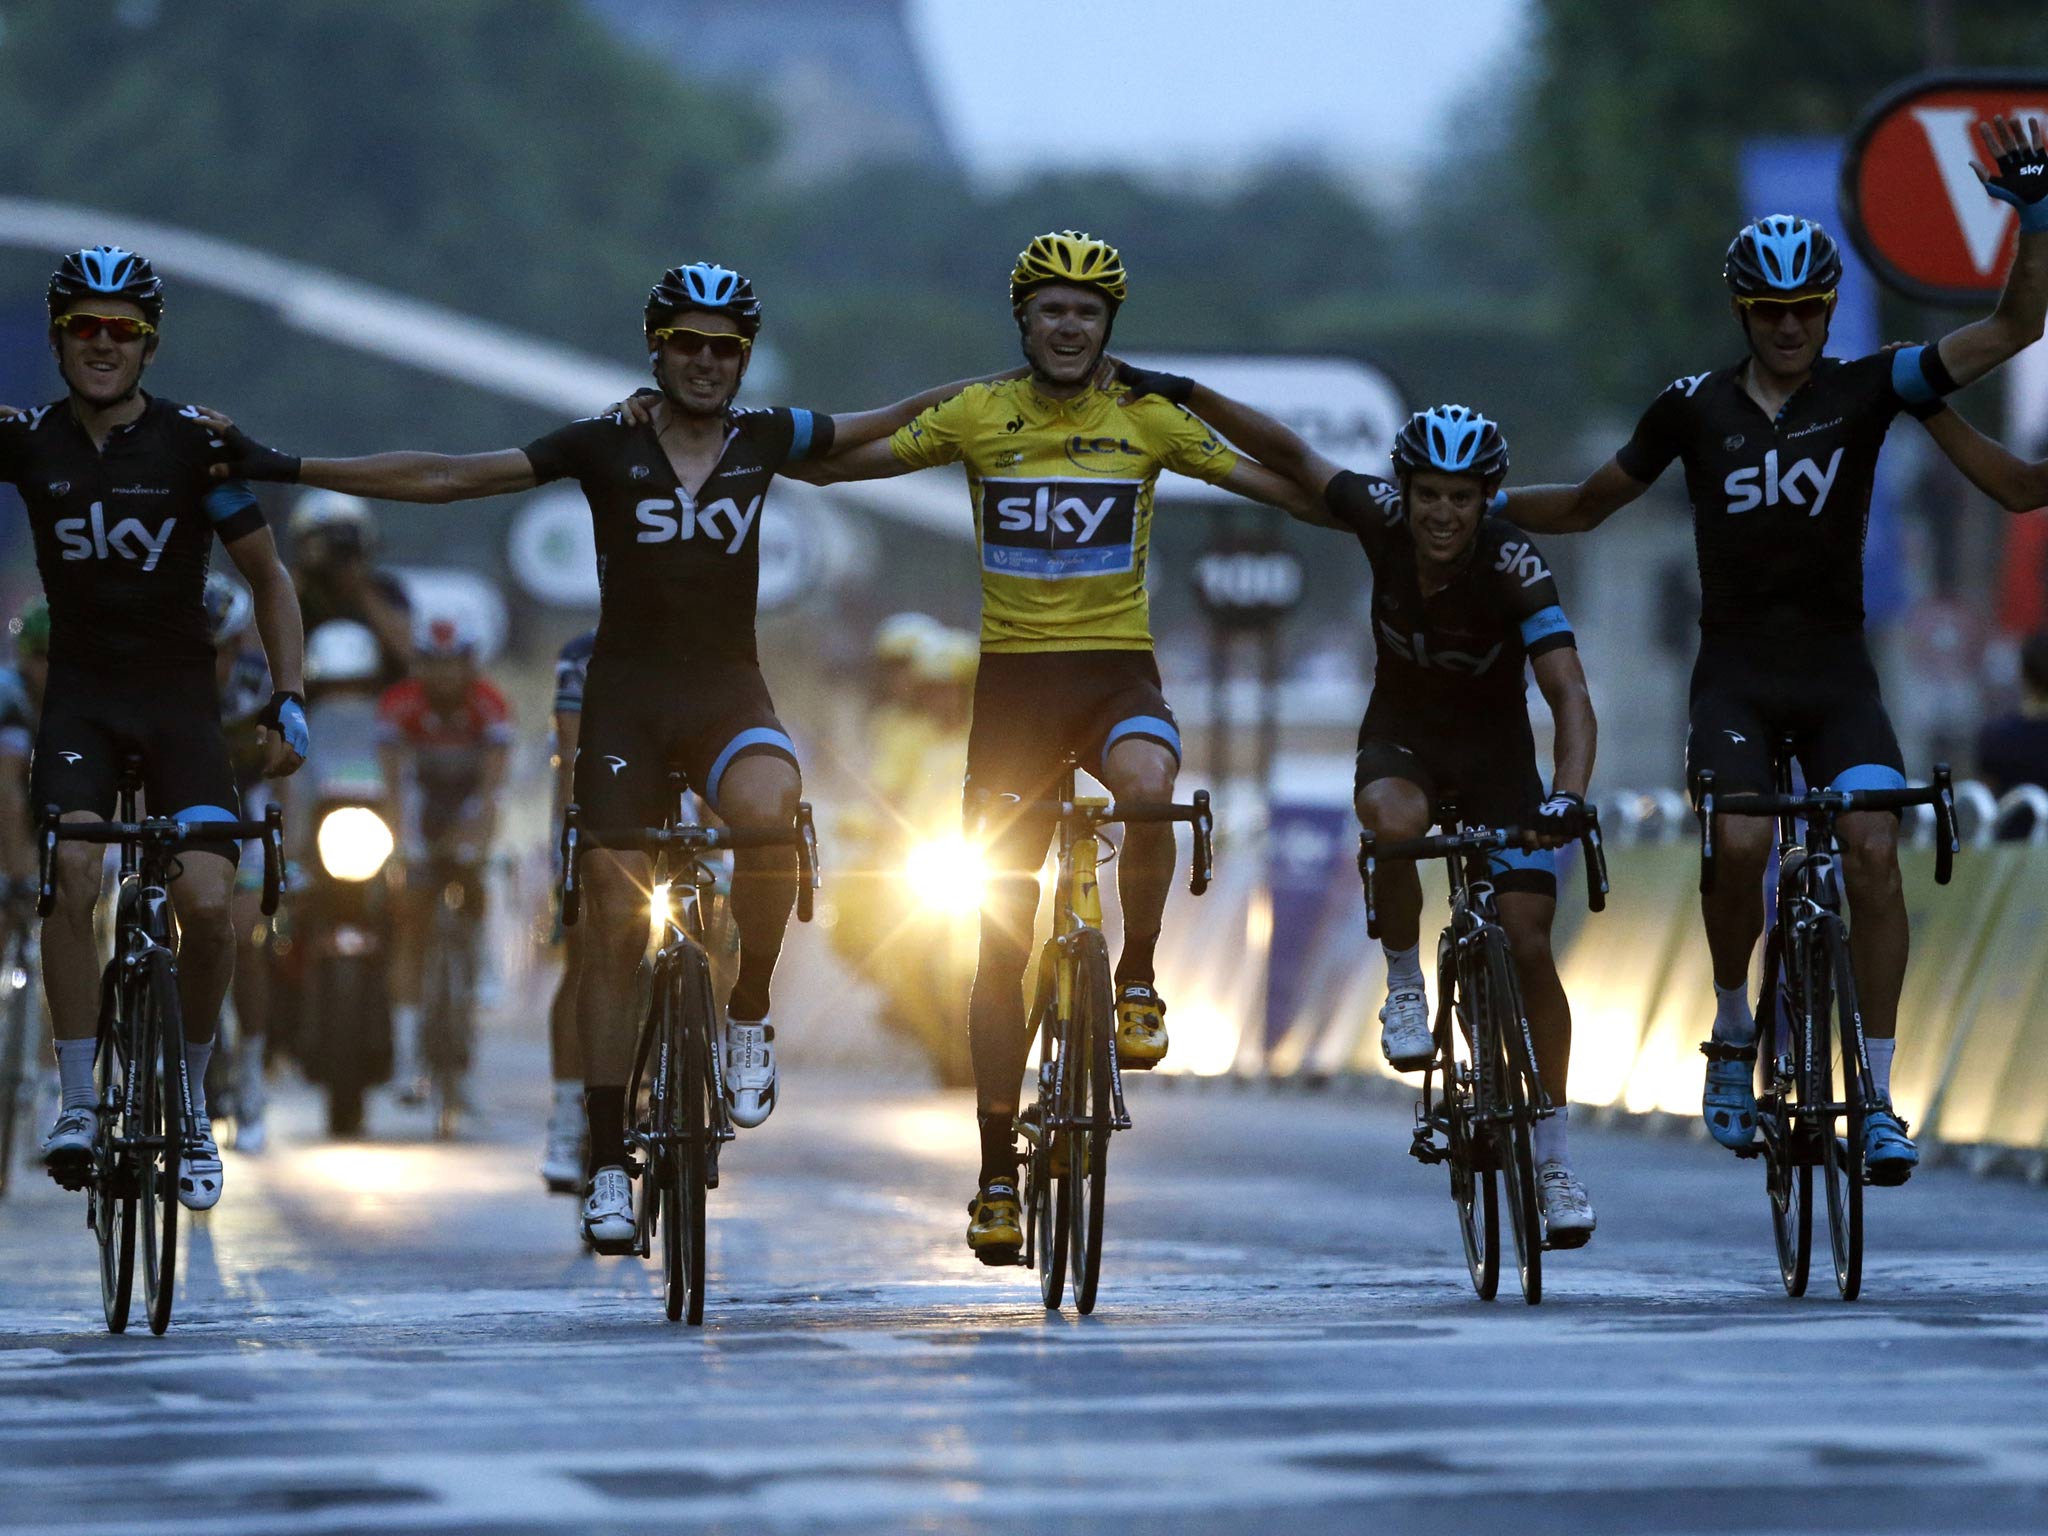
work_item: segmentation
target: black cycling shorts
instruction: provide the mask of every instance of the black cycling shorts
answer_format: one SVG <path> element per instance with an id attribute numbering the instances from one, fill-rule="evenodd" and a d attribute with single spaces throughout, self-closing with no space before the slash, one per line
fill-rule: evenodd
<path id="1" fill-rule="evenodd" d="M 219 695 L 211 665 L 167 671 L 102 672 L 52 663 L 31 768 L 30 810 L 37 817 L 53 804 L 60 813 L 84 812 L 108 820 L 114 815 L 124 759 L 132 753 L 141 757 L 144 815 L 203 820 L 241 820 L 241 801 L 221 721 Z M 235 842 L 192 839 L 177 850 L 196 849 L 238 861 L 240 849 Z"/>
<path id="2" fill-rule="evenodd" d="M 1788 734 L 1809 787 L 1871 788 L 1904 787 L 1903 758 L 1861 633 L 1788 638 L 1729 634 L 1704 634 L 1691 678 L 1686 771 L 1689 786 L 1702 768 L 1714 771 L 1717 792 L 1771 792 L 1771 754 L 1777 737 Z"/>
<path id="3" fill-rule="evenodd" d="M 689 785 L 716 811 L 721 781 L 733 762 L 748 755 L 775 755 L 797 766 L 795 747 L 778 718 L 759 668 L 739 660 L 685 667 L 659 657 L 599 655 L 590 663 L 573 774 L 573 793 L 583 825 L 596 829 L 659 826 L 674 804 L 666 779 L 671 770 L 683 772 Z"/>
<path id="4" fill-rule="evenodd" d="M 1467 828 L 1531 826 L 1544 800 L 1543 782 L 1536 766 L 1533 738 L 1525 713 L 1511 720 L 1489 723 L 1466 722 L 1454 727 L 1375 698 L 1359 727 L 1353 800 L 1372 782 L 1392 778 L 1415 784 L 1429 800 L 1433 820 L 1443 799 L 1454 798 L 1459 819 Z M 1491 856 L 1493 883 L 1498 890 L 1556 897 L 1556 851 L 1512 849 Z"/>
<path id="5" fill-rule="evenodd" d="M 1149 649 L 983 654 L 976 679 L 966 765 L 969 817 L 983 809 L 983 794 L 1040 802 L 1055 795 L 1068 753 L 1077 756 L 1081 769 L 1100 778 L 1110 749 L 1128 737 L 1153 741 L 1181 758 L 1181 735 L 1164 697 L 1155 658 Z M 1005 866 L 1037 870 L 1052 832 L 1051 821 L 1028 817 L 1003 837 Z M 992 806 L 984 813 L 999 819 Z"/>

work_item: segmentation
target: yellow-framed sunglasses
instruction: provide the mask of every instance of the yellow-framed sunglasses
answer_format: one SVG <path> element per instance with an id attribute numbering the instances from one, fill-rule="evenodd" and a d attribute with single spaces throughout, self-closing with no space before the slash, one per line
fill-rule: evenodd
<path id="1" fill-rule="evenodd" d="M 670 326 L 655 329 L 649 333 L 651 339 L 686 356 L 708 349 L 713 357 L 721 361 L 737 359 L 747 354 L 751 346 L 751 339 L 736 334 L 707 332 L 690 327 Z"/>
<path id="2" fill-rule="evenodd" d="M 115 342 L 130 342 L 158 334 L 156 326 L 134 317 L 105 315 L 84 311 L 73 311 L 52 318 L 51 325 L 80 340 L 92 340 L 104 332 Z"/>
<path id="3" fill-rule="evenodd" d="M 1815 318 L 1829 310 L 1836 302 L 1837 290 L 1831 289 L 1822 292 L 1802 295 L 1788 299 L 1764 295 L 1736 296 L 1736 303 L 1748 312 L 1761 314 L 1764 318 L 1774 318 L 1788 313 L 1802 320 Z"/>

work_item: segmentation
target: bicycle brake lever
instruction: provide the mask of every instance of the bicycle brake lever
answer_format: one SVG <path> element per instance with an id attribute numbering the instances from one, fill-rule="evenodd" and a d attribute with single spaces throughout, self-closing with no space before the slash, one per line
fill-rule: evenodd
<path id="1" fill-rule="evenodd" d="M 1948 763 L 1937 763 L 1934 778 L 1937 793 L 1936 808 L 1936 880 L 1941 886 L 1950 883 L 1956 854 L 1959 850 L 1959 836 L 1956 821 L 1951 773 Z"/>

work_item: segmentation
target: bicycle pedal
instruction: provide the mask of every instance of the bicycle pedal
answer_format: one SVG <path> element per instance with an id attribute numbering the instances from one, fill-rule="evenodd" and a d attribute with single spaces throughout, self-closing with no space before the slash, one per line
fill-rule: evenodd
<path id="1" fill-rule="evenodd" d="M 995 1245 L 974 1250 L 976 1258 L 984 1265 L 990 1267 L 1012 1267 L 1022 1265 L 1023 1261 L 1021 1245 Z"/>

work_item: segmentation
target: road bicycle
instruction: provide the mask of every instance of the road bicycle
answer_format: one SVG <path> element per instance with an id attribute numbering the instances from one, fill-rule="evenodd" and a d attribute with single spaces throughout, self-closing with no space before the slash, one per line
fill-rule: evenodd
<path id="1" fill-rule="evenodd" d="M 1450 917 L 1438 940 L 1434 1057 L 1424 1072 L 1409 1152 L 1424 1164 L 1447 1164 L 1469 1275 L 1480 1299 L 1496 1298 L 1502 1252 L 1499 1209 L 1504 1192 L 1522 1296 L 1532 1306 L 1542 1299 L 1542 1254 L 1551 1244 L 1544 1229 L 1532 1146 L 1534 1125 L 1559 1111 L 1542 1082 L 1508 937 L 1500 919 L 1491 865 L 1492 855 L 1524 846 L 1521 829 L 1464 828 L 1454 802 L 1446 800 L 1436 808 L 1441 834 L 1383 844 L 1369 831 L 1361 835 L 1359 860 L 1366 896 L 1368 937 L 1379 938 L 1378 867 L 1392 861 L 1445 860 L 1449 879 Z M 1585 857 L 1587 902 L 1592 913 L 1604 910 L 1608 885 L 1597 807 L 1587 805 L 1579 841 Z"/>
<path id="2" fill-rule="evenodd" d="M 650 1256 L 655 1238 L 661 1241 L 666 1317 L 701 1326 L 705 1301 L 707 1192 L 718 1185 L 718 1149 L 736 1135 L 725 1103 L 717 994 L 705 935 L 723 932 L 713 906 L 722 875 L 713 857 L 728 850 L 794 846 L 798 857 L 797 917 L 809 923 L 820 883 L 818 848 L 811 806 L 802 802 L 789 829 L 718 829 L 689 822 L 682 774 L 668 777 L 674 806 L 660 828 L 593 829 L 582 826 L 580 808 L 572 802 L 564 811 L 562 909 L 564 926 L 574 926 L 580 913 L 582 857 L 593 847 L 647 853 L 655 862 L 654 913 L 662 938 L 652 964 L 652 987 L 626 1091 L 627 1173 L 638 1182 L 635 1237 L 623 1248 L 597 1250 Z"/>
<path id="3" fill-rule="evenodd" d="M 1833 1271 L 1842 1300 L 1860 1295 L 1865 1237 L 1863 1191 L 1870 1180 L 1864 1157 L 1865 1116 L 1879 1104 L 1872 1080 L 1840 891 L 1835 822 L 1842 814 L 1933 806 L 1937 884 L 1949 884 L 1958 843 L 1950 768 L 1937 763 L 1929 786 L 1899 789 L 1791 791 L 1792 743 L 1779 741 L 1773 756 L 1775 794 L 1718 794 L 1711 769 L 1695 775 L 1695 793 L 1701 840 L 1701 892 L 1710 892 L 1716 883 L 1715 815 L 1770 817 L 1776 820 L 1777 881 L 1756 1012 L 1759 1028 L 1758 1140 L 1737 1155 L 1764 1161 L 1781 1280 L 1790 1296 L 1803 1296 L 1809 1279 L 1813 1224 L 1812 1183 L 1817 1168 L 1825 1190 Z"/>

